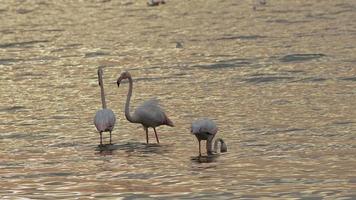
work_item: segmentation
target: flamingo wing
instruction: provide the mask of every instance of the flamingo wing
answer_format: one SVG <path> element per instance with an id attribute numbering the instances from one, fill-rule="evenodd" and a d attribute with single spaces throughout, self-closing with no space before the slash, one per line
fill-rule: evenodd
<path id="1" fill-rule="evenodd" d="M 206 118 L 202 118 L 204 119 L 199 119 L 193 122 L 191 128 L 191 132 L 192 134 L 207 133 L 213 135 L 215 135 L 216 134 L 218 129 L 217 126 L 214 121 L 211 120 Z"/>
<path id="2" fill-rule="evenodd" d="M 154 127 L 165 124 L 167 123 L 167 119 L 170 121 L 159 104 L 159 101 L 156 99 L 151 99 L 149 100 L 144 102 L 143 104 L 136 108 L 136 109 L 134 113 L 135 118 L 140 120 L 143 125 L 151 127 Z"/>
<path id="3" fill-rule="evenodd" d="M 94 123 L 96 127 L 99 132 L 110 131 L 112 131 L 114 127 L 116 120 L 116 118 L 112 110 L 108 109 L 102 109 L 98 111 L 97 111 L 95 116 L 94 119 Z"/>

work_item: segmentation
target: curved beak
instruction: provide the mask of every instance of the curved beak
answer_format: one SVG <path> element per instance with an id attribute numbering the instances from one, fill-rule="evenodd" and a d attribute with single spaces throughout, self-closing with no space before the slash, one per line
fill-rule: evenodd
<path id="1" fill-rule="evenodd" d="M 120 76 L 117 81 L 117 86 L 119 87 L 122 79 L 121 78 Z"/>

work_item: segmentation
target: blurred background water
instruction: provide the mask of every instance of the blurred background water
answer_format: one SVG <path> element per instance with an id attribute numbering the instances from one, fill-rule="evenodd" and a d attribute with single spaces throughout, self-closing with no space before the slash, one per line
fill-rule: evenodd
<path id="1" fill-rule="evenodd" d="M 0 198 L 7 199 L 123 198 L 235 199 L 269 198 L 280 199 L 356 199 L 356 29 L 356 2 L 352 0 L 295 1 L 269 0 L 265 6 L 253 0 L 171 0 L 157 7 L 148 7 L 145 1 L 117 0 L 89 0 L 85 1 L 67 0 L 11 0 L 0 3 L 0 178 Z M 123 70 L 129 70 L 134 78 L 133 107 L 156 96 L 177 127 L 158 127 L 161 144 L 145 145 L 145 135 L 141 126 L 127 122 L 123 113 L 128 83 L 117 88 L 116 79 Z M 118 120 L 112 136 L 117 148 L 113 151 L 97 152 L 99 136 L 93 124 L 93 117 L 101 105 L 96 69 L 100 65 L 104 66 L 104 82 L 108 107 L 114 111 Z M 195 137 L 189 134 L 191 121 L 200 117 L 211 117 L 219 126 L 218 136 L 226 140 L 229 151 L 219 156 L 198 159 L 198 144 Z M 150 129 L 150 140 L 154 142 L 154 135 Z"/>

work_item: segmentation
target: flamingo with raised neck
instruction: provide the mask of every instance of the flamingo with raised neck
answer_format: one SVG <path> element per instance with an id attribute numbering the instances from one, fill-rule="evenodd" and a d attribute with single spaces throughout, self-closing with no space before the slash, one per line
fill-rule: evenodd
<path id="1" fill-rule="evenodd" d="M 160 106 L 157 99 L 153 99 L 146 101 L 142 104 L 136 108 L 131 116 L 130 109 L 130 102 L 132 94 L 133 88 L 133 80 L 130 73 L 126 71 L 123 71 L 117 81 L 118 88 L 122 80 L 128 79 L 129 83 L 129 88 L 126 101 L 125 108 L 125 115 L 127 120 L 132 123 L 141 123 L 146 133 L 146 143 L 149 144 L 148 132 L 148 128 L 153 128 L 155 135 L 157 143 L 159 143 L 158 133 L 157 135 L 156 127 L 163 125 L 165 125 L 173 127 L 174 125 L 172 121 L 168 118 L 164 111 Z"/>
<path id="2" fill-rule="evenodd" d="M 107 108 L 105 97 L 104 89 L 103 85 L 103 81 L 102 77 L 103 73 L 102 67 L 98 67 L 98 80 L 101 92 L 101 95 L 102 109 L 98 110 L 94 118 L 94 124 L 100 135 L 100 146 L 102 146 L 102 132 L 109 132 L 110 134 L 110 144 L 112 144 L 112 131 L 114 127 L 116 120 L 116 118 L 112 110 Z"/>

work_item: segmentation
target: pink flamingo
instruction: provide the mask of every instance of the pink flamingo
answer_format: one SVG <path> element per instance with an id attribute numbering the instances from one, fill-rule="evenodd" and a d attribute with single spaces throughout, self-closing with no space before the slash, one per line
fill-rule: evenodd
<path id="1" fill-rule="evenodd" d="M 102 75 L 103 73 L 102 67 L 98 67 L 98 77 L 99 85 L 101 89 L 101 93 L 102 109 L 98 110 L 94 118 L 94 123 L 100 135 L 100 146 L 102 146 L 102 132 L 110 132 L 110 145 L 112 142 L 112 135 L 111 133 L 113 129 L 115 124 L 116 118 L 112 110 L 111 109 L 107 109 L 105 98 Z"/>
<path id="2" fill-rule="evenodd" d="M 125 108 L 125 115 L 127 120 L 132 123 L 141 123 L 146 133 L 146 140 L 147 144 L 149 143 L 148 134 L 148 128 L 153 128 L 155 135 L 157 143 L 159 143 L 159 139 L 156 131 L 156 127 L 163 125 L 167 125 L 172 127 L 174 126 L 173 122 L 169 119 L 163 110 L 159 105 L 157 100 L 153 99 L 146 101 L 136 109 L 132 115 L 130 113 L 129 106 L 133 88 L 133 81 L 130 73 L 126 71 L 122 73 L 117 80 L 117 84 L 119 88 L 122 79 L 129 79 L 129 88 L 126 101 Z"/>
<path id="3" fill-rule="evenodd" d="M 211 120 L 206 118 L 202 118 L 192 122 L 191 129 L 191 133 L 195 135 L 197 137 L 199 144 L 199 156 L 201 156 L 201 140 L 207 140 L 206 145 L 207 153 L 208 155 L 212 155 L 214 151 L 216 153 L 218 148 L 218 144 L 220 141 L 220 152 L 226 152 L 227 150 L 227 146 L 223 139 L 219 138 L 215 140 L 214 144 L 214 148 L 212 148 L 212 142 L 218 130 L 217 126 L 214 121 Z"/>

